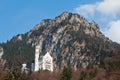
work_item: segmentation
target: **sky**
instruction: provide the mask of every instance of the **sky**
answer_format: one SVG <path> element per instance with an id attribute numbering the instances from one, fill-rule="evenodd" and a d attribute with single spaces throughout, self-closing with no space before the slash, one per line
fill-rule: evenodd
<path id="1" fill-rule="evenodd" d="M 14 36 L 18 34 L 23 34 L 29 31 L 33 28 L 36 27 L 34 26 L 42 21 L 40 20 L 47 19 L 53 19 L 58 16 L 65 11 L 71 12 L 73 13 L 77 13 L 84 17 L 90 22 L 93 20 L 99 25 L 102 32 L 108 37 L 114 41 L 120 43 L 120 22 L 120 0 L 0 0 L 0 42 L 6 42 L 6 41 L 11 39 Z"/>

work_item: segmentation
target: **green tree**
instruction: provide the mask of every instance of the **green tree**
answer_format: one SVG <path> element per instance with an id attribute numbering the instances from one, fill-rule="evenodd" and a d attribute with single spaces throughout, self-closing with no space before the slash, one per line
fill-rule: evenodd
<path id="1" fill-rule="evenodd" d="M 90 70 L 89 76 L 90 80 L 94 80 L 93 79 L 97 74 L 98 73 L 97 68 L 94 68 L 91 72 Z"/>
<path id="2" fill-rule="evenodd" d="M 87 73 L 83 71 L 82 71 L 80 75 L 80 76 L 79 80 L 85 80 L 85 79 L 87 75 Z"/>
<path id="3" fill-rule="evenodd" d="M 64 68 L 61 75 L 60 80 L 71 80 L 72 74 L 72 69 L 70 68 L 64 67 Z"/>

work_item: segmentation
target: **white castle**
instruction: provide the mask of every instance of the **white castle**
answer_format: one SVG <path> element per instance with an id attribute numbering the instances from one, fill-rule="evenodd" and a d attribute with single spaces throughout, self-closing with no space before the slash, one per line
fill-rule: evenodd
<path id="1" fill-rule="evenodd" d="M 33 64 L 32 62 L 32 71 L 46 70 L 48 70 L 52 72 L 53 72 L 53 59 L 48 51 L 44 56 L 40 56 L 40 46 L 36 46 L 35 51 L 35 59 Z"/>

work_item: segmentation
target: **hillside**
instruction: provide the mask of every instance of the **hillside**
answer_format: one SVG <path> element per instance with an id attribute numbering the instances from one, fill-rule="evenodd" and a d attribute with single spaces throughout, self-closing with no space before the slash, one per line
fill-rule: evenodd
<path id="1" fill-rule="evenodd" d="M 31 63 L 34 58 L 34 49 L 36 45 L 40 45 L 40 46 L 41 52 L 40 50 L 41 55 L 44 55 L 47 51 L 50 52 L 53 57 L 54 61 L 54 70 L 59 70 L 63 69 L 64 66 L 69 66 L 76 70 L 77 69 L 78 69 L 81 67 L 85 67 L 89 65 L 98 65 L 107 57 L 111 57 L 117 54 L 120 49 L 120 45 L 116 43 L 115 43 L 105 36 L 100 30 L 100 28 L 98 24 L 93 21 L 89 23 L 85 18 L 77 14 L 67 12 L 63 12 L 62 14 L 54 19 L 47 19 L 43 20 L 38 24 L 31 30 L 28 32 L 24 34 L 19 34 L 16 36 L 15 36 L 9 41 L 5 43 L 1 43 L 0 46 L 2 46 L 4 50 L 3 59 L 7 60 L 6 61 L 6 65 L 4 66 L 10 69 L 11 69 L 15 67 L 20 67 L 22 63 L 27 63 L 29 68 Z"/>

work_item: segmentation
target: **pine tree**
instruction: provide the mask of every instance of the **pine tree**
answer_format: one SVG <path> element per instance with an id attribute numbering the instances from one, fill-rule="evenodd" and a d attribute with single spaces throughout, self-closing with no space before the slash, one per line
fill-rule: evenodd
<path id="1" fill-rule="evenodd" d="M 71 80 L 72 74 L 72 70 L 73 69 L 69 68 L 64 67 L 64 68 L 61 75 L 60 80 Z"/>

